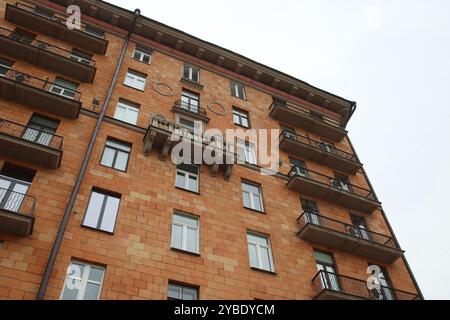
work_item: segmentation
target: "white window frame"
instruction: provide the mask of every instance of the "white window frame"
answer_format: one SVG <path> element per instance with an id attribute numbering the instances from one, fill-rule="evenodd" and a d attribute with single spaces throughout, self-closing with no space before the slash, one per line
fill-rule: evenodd
<path id="1" fill-rule="evenodd" d="M 200 221 L 199 217 L 198 217 L 191 215 L 175 212 L 173 215 L 172 224 L 172 230 L 174 225 L 176 225 L 182 228 L 182 247 L 180 248 L 173 246 L 173 239 L 171 239 L 171 247 L 174 249 L 182 250 L 188 252 L 199 254 L 200 250 Z M 195 230 L 197 235 L 196 237 L 197 241 L 196 242 L 196 246 L 197 250 L 195 251 L 191 251 L 187 249 L 188 240 L 187 242 L 188 229 Z M 175 221 L 175 216 L 182 216 L 197 221 L 197 227 L 195 227 L 191 225 L 183 224 L 185 223 Z"/>
<path id="2" fill-rule="evenodd" d="M 242 84 L 238 82 L 234 81 L 231 82 L 232 90 L 232 96 L 236 97 L 243 100 L 246 100 L 246 92 L 245 85 Z M 239 94 L 239 87 L 242 87 L 242 92 L 243 96 L 241 97 Z"/>
<path id="3" fill-rule="evenodd" d="M 200 177 L 199 170 L 197 174 L 194 174 L 190 172 L 177 168 L 176 171 L 175 182 L 175 186 L 183 189 L 186 190 L 198 193 L 199 191 L 199 187 L 200 183 L 199 181 Z M 177 179 L 178 173 L 183 173 L 184 175 L 185 182 L 185 186 L 183 187 L 177 185 Z M 196 186 L 196 190 L 191 190 L 189 187 L 189 178 L 191 177 L 195 177 L 197 182 Z"/>
<path id="4" fill-rule="evenodd" d="M 59 85 L 53 82 L 49 89 L 50 92 L 57 95 L 73 100 L 76 96 L 77 95 L 77 91 L 63 86 L 64 85 Z M 72 83 L 68 81 L 67 80 L 56 77 L 54 81 L 55 82 L 59 80 L 63 82 Z M 66 92 L 69 92 L 74 95 L 67 95 Z M 57 91 L 54 91 L 54 89 L 57 89 Z M 73 84 L 77 85 L 74 83 L 73 83 Z M 58 91 L 59 89 L 59 93 Z"/>
<path id="5" fill-rule="evenodd" d="M 179 300 L 183 300 L 183 292 L 185 288 L 196 292 L 195 298 L 196 299 L 192 301 L 198 300 L 199 294 L 199 289 L 194 287 L 187 286 L 181 285 L 175 283 L 169 282 L 168 289 L 168 291 L 171 285 L 174 288 L 178 289 L 181 297 L 177 298 L 170 297 L 167 295 L 169 300 L 170 299 Z M 184 300 L 184 301 L 188 301 L 186 300 Z"/>
<path id="6" fill-rule="evenodd" d="M 246 128 L 250 128 L 250 121 L 249 112 L 247 111 L 242 110 L 235 107 L 234 106 L 232 111 L 233 119 L 233 123 L 235 124 Z M 246 119 L 247 123 L 247 125 L 245 125 L 242 123 L 242 119 Z M 239 121 L 236 121 L 235 117 L 237 117 Z"/>
<path id="7" fill-rule="evenodd" d="M 254 144 L 247 141 L 242 140 L 238 140 L 238 147 L 242 150 L 244 151 L 245 161 L 246 163 L 254 165 L 257 165 L 257 152 L 256 147 Z"/>
<path id="8" fill-rule="evenodd" d="M 250 265 L 252 268 L 256 268 L 260 270 L 263 270 L 271 272 L 275 272 L 275 270 L 271 246 L 270 237 L 268 236 L 253 232 L 249 231 L 247 233 L 247 243 L 249 247 L 251 245 L 256 247 L 257 263 L 258 266 L 256 267 L 251 266 L 250 256 L 250 252 L 248 253 L 249 255 L 249 259 Z M 269 257 L 270 270 L 264 269 L 262 267 L 261 248 L 263 247 L 267 249 L 268 249 Z M 250 235 L 260 238 L 261 239 L 266 239 L 268 244 L 264 245 L 260 243 L 251 241 L 248 236 Z"/>
<path id="9" fill-rule="evenodd" d="M 136 105 L 132 105 L 131 103 L 126 102 L 122 100 L 119 100 L 118 104 L 117 104 L 114 116 L 115 119 L 128 123 L 135 125 L 136 125 L 138 120 L 140 109 Z M 129 110 L 136 111 L 137 114 L 136 121 L 135 123 L 127 120 L 128 116 Z M 120 119 L 118 116 L 118 109 L 121 108 L 125 108 L 125 114 L 123 119 Z"/>
<path id="10" fill-rule="evenodd" d="M 75 280 L 76 281 L 80 281 L 80 286 L 76 300 L 84 300 L 83 297 L 86 291 L 87 283 L 91 283 L 99 285 L 99 293 L 97 299 L 98 301 L 101 295 L 104 279 L 105 278 L 106 268 L 103 266 L 92 264 L 90 264 L 76 260 L 72 260 L 69 265 L 66 272 L 66 277 L 64 282 L 64 286 L 61 291 L 60 300 L 62 300 L 63 295 L 69 279 Z M 104 270 L 103 271 L 101 282 L 94 281 L 89 279 L 89 275 L 91 270 L 91 266 L 96 268 Z M 69 274 L 69 269 L 74 263 L 84 265 L 83 273 L 80 278 Z"/>
<path id="11" fill-rule="evenodd" d="M 185 69 L 187 69 L 189 70 L 188 74 L 188 78 L 187 79 L 193 82 L 200 83 L 200 68 L 187 64 L 185 64 L 183 68 L 183 77 L 184 79 Z M 198 71 L 197 72 L 197 78 L 199 79 L 195 80 L 193 78 L 194 70 Z"/>
<path id="12" fill-rule="evenodd" d="M 125 77 L 124 84 L 135 89 L 142 91 L 144 91 L 146 86 L 147 75 L 139 73 L 139 72 L 129 69 Z"/>
<path id="13" fill-rule="evenodd" d="M 152 60 L 152 53 L 151 51 L 144 48 L 140 47 L 137 45 L 136 45 L 132 55 L 133 59 L 134 59 L 141 62 L 146 64 L 150 64 Z M 140 54 L 140 57 L 138 58 L 135 57 L 136 52 Z M 144 57 L 147 56 L 148 56 L 148 62 L 144 61 Z"/>
<path id="14" fill-rule="evenodd" d="M 264 208 L 262 191 L 260 185 L 250 183 L 246 182 L 242 181 L 244 182 L 241 182 L 242 194 L 244 207 L 250 209 L 260 212 L 264 212 Z M 249 191 L 244 189 L 244 185 L 247 185 L 252 186 L 258 188 L 259 192 L 257 195 L 259 196 L 260 200 L 260 202 L 261 210 L 256 209 L 255 205 L 255 201 L 254 197 L 255 193 Z M 244 198 L 244 194 L 248 194 L 249 196 L 250 204 L 250 208 L 249 208 L 245 206 Z"/>

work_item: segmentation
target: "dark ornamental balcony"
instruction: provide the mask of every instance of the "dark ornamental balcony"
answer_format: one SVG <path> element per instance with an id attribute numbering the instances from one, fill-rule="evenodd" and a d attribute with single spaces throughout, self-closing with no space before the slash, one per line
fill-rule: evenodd
<path id="1" fill-rule="evenodd" d="M 87 29 L 86 25 L 81 24 L 81 29 L 69 29 L 66 25 L 66 16 L 38 6 L 30 3 L 25 3 L 17 2 L 15 5 L 7 4 L 6 7 L 5 19 L 10 22 L 36 32 L 45 34 L 57 39 L 70 43 L 81 49 L 84 49 L 97 54 L 105 54 L 108 45 L 108 41 L 101 37 L 94 34 Z"/>
<path id="2" fill-rule="evenodd" d="M 222 163 L 215 163 L 211 164 L 211 172 L 213 176 L 217 175 L 219 167 L 223 167 L 225 179 L 229 179 L 232 173 L 232 169 L 235 159 L 235 154 L 228 145 L 220 141 L 210 142 L 213 140 L 202 133 L 195 133 L 188 129 L 178 124 L 168 121 L 160 116 L 154 116 L 151 122 L 144 137 L 144 152 L 147 156 L 153 148 L 160 150 L 160 160 L 165 160 L 166 156 L 170 156 L 170 152 L 174 146 L 184 142 L 190 149 L 191 158 L 190 160 L 192 164 L 198 164 L 194 154 L 202 154 L 207 149 L 213 153 L 219 153 L 223 159 Z M 199 159 L 202 164 L 204 159 Z"/>
<path id="3" fill-rule="evenodd" d="M 347 131 L 340 126 L 339 122 L 330 118 L 315 113 L 303 107 L 296 105 L 294 105 L 281 101 L 274 100 L 269 109 L 269 114 L 272 118 L 295 127 L 301 128 L 307 131 L 336 142 L 340 142 L 347 134 Z"/>
<path id="4" fill-rule="evenodd" d="M 327 166 L 339 171 L 351 174 L 355 174 L 360 169 L 362 165 L 357 159 L 355 155 L 329 145 L 323 142 L 314 140 L 302 135 L 297 134 L 284 130 L 280 136 L 280 141 L 279 146 L 281 150 L 293 155 L 307 159 Z"/>
<path id="5" fill-rule="evenodd" d="M 325 271 L 321 271 L 313 278 L 312 282 L 315 294 L 314 300 L 418 300 L 421 298 L 416 294 L 384 286 L 380 286 L 377 288 L 369 289 L 366 281 Z"/>
<path id="6" fill-rule="evenodd" d="M 174 106 L 172 108 L 172 112 L 177 113 L 183 114 L 192 118 L 194 118 L 197 120 L 202 121 L 205 123 L 209 123 L 210 119 L 207 115 L 207 112 L 205 108 L 184 102 L 180 100 L 175 102 Z"/>
<path id="7" fill-rule="evenodd" d="M 63 138 L 59 136 L 28 127 L 6 120 L 0 118 L 0 154 L 17 159 L 52 169 L 57 169 L 60 165 L 63 152 L 62 149 Z"/>
<path id="8" fill-rule="evenodd" d="M 34 224 L 35 198 L 24 194 L 18 193 L 8 189 L 0 188 L 0 233 L 9 234 L 19 236 L 28 236 L 32 234 Z"/>
<path id="9" fill-rule="evenodd" d="M 398 248 L 392 237 L 387 236 L 382 234 L 359 228 L 353 225 L 319 215 L 313 212 L 304 212 L 298 220 L 300 230 L 298 234 L 301 239 L 333 249 L 341 250 L 369 258 L 369 259 L 391 264 L 404 254 L 402 250 Z"/>
<path id="10" fill-rule="evenodd" d="M 0 53 L 25 61 L 38 66 L 64 75 L 70 77 L 79 81 L 92 83 L 96 74 L 95 62 L 91 60 L 79 57 L 68 51 L 59 47 L 18 34 L 13 31 L 0 27 Z"/>
<path id="11" fill-rule="evenodd" d="M 348 183 L 344 184 L 335 178 L 331 177 L 309 170 L 303 168 L 299 168 L 294 166 L 289 173 L 290 178 L 287 184 L 288 188 L 308 196 L 320 198 L 326 201 L 363 213 L 370 214 L 382 204 L 376 200 L 373 194 L 370 190 L 349 184 Z"/>
<path id="12" fill-rule="evenodd" d="M 15 70 L 1 66 L 0 69 L 0 97 L 23 104 L 28 106 L 37 108 L 50 113 L 67 118 L 72 119 L 78 118 L 79 113 L 81 106 L 80 97 L 80 93 L 71 89 L 56 84 L 48 80 L 44 80 Z"/>

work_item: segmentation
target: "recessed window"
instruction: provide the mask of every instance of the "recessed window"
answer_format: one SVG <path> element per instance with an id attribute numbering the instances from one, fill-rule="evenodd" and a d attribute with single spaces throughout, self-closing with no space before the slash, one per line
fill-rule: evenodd
<path id="1" fill-rule="evenodd" d="M 91 65 L 92 55 L 85 53 L 75 49 L 72 49 L 71 54 L 70 52 L 69 57 L 70 59 L 86 65 Z"/>
<path id="2" fill-rule="evenodd" d="M 314 255 L 316 262 L 317 270 L 322 273 L 320 275 L 320 280 L 323 288 L 332 290 L 337 291 L 341 291 L 339 281 L 337 276 L 333 258 L 330 254 L 318 251 L 314 251 Z"/>
<path id="3" fill-rule="evenodd" d="M 336 174 L 335 173 L 335 177 L 332 181 L 332 185 L 337 188 L 344 191 L 351 192 L 352 192 L 352 188 L 348 177 L 344 175 Z"/>
<path id="4" fill-rule="evenodd" d="M 330 143 L 322 141 L 321 141 L 317 143 L 317 146 L 322 150 L 331 153 L 335 154 L 336 153 L 336 149 L 334 145 Z"/>
<path id="5" fill-rule="evenodd" d="M 198 288 L 195 288 L 187 286 L 180 285 L 172 283 L 169 283 L 168 292 L 168 299 L 171 300 L 198 300 Z"/>
<path id="6" fill-rule="evenodd" d="M 5 76 L 9 69 L 10 68 L 11 68 L 14 63 L 14 62 L 8 60 L 2 59 L 0 59 L 0 76 Z"/>
<path id="7" fill-rule="evenodd" d="M 272 255 L 269 238 L 266 236 L 251 232 L 248 232 L 247 235 L 248 248 L 249 254 L 250 266 L 253 268 L 259 269 L 267 271 L 274 272 L 274 267 Z"/>
<path id="8" fill-rule="evenodd" d="M 244 207 L 250 209 L 262 212 L 264 211 L 263 204 L 262 195 L 260 186 L 255 184 L 246 182 L 241 183 L 243 199 Z"/>
<path id="9" fill-rule="evenodd" d="M 200 98 L 198 94 L 184 90 L 182 91 L 180 107 L 193 113 L 199 113 L 199 110 Z"/>
<path id="10" fill-rule="evenodd" d="M 184 67 L 183 74 L 183 78 L 195 82 L 199 83 L 200 81 L 199 77 L 200 75 L 200 69 L 197 67 L 187 64 L 185 64 Z"/>
<path id="11" fill-rule="evenodd" d="M 101 162 L 102 165 L 122 171 L 126 171 L 130 154 L 131 148 L 131 144 L 123 142 L 118 141 L 110 138 L 108 138 L 106 143 Z"/>
<path id="12" fill-rule="evenodd" d="M 307 170 L 305 161 L 299 159 L 291 158 L 290 156 L 289 160 L 293 169 L 293 171 L 291 171 L 291 175 L 292 175 L 296 174 L 306 178 L 308 177 L 308 170 Z"/>
<path id="13" fill-rule="evenodd" d="M 195 253 L 199 253 L 199 218 L 184 214 L 174 213 L 173 217 L 172 228 L 172 237 L 171 244 L 172 248 L 190 252 Z"/>
<path id="14" fill-rule="evenodd" d="M 88 25 L 86 25 L 85 32 L 95 36 L 103 39 L 105 36 L 105 32 L 92 26 Z"/>
<path id="15" fill-rule="evenodd" d="M 256 148 L 254 144 L 247 141 L 239 140 L 237 140 L 238 156 L 239 154 L 240 159 L 245 159 L 245 162 L 251 164 L 256 165 L 257 163 Z"/>
<path id="16" fill-rule="evenodd" d="M 139 106 L 130 102 L 125 101 L 120 99 L 115 112 L 114 118 L 131 124 L 136 125 L 137 123 L 139 111 Z"/>
<path id="17" fill-rule="evenodd" d="M 233 120 L 234 124 L 248 128 L 250 127 L 249 117 L 249 113 L 248 112 L 238 108 L 233 107 Z"/>
<path id="18" fill-rule="evenodd" d="M 281 128 L 282 132 L 285 137 L 293 140 L 297 140 L 297 136 L 294 129 L 292 127 L 282 126 Z"/>
<path id="19" fill-rule="evenodd" d="M 119 208 L 120 200 L 120 196 L 116 194 L 105 192 L 97 189 L 93 189 L 90 199 L 88 207 L 84 218 L 83 225 L 84 226 L 92 228 L 111 233 L 113 232 Z"/>
<path id="20" fill-rule="evenodd" d="M 133 53 L 133 59 L 134 59 L 147 64 L 150 64 L 151 61 L 152 51 L 141 46 L 138 45 L 137 44 Z"/>
<path id="21" fill-rule="evenodd" d="M 54 135 L 59 125 L 59 121 L 45 117 L 39 115 L 33 114 L 22 137 L 27 140 L 35 143 L 47 146 L 51 146 Z"/>
<path id="22" fill-rule="evenodd" d="M 314 224 L 319 225 L 321 224 L 321 220 L 319 214 L 317 203 L 314 201 L 309 200 L 305 199 L 301 199 L 301 206 L 303 211 L 305 215 L 306 222 Z"/>
<path id="23" fill-rule="evenodd" d="M 126 85 L 141 91 L 144 91 L 146 83 L 146 78 L 148 77 L 144 74 L 135 71 L 129 70 L 128 70 L 124 83 Z"/>
<path id="24" fill-rule="evenodd" d="M 65 97 L 65 98 L 74 99 L 77 95 L 78 84 L 66 80 L 58 77 L 56 77 L 52 84 L 50 88 L 50 92 Z"/>
<path id="25" fill-rule="evenodd" d="M 64 285 L 61 295 L 61 300 L 99 300 L 105 271 L 104 267 L 99 266 L 76 261 L 72 261 L 68 268 Z"/>
<path id="26" fill-rule="evenodd" d="M 6 162 L 3 166 L 0 172 L 0 209 L 3 210 L 21 213 L 23 208 L 27 206 L 25 195 L 35 175 L 35 171 L 28 169 L 16 166 Z"/>
<path id="27" fill-rule="evenodd" d="M 231 95 L 238 98 L 245 100 L 246 98 L 245 90 L 245 86 L 243 84 L 235 82 L 236 81 L 232 81 L 230 82 L 231 90 Z"/>
<path id="28" fill-rule="evenodd" d="M 199 167 L 194 165 L 185 164 L 181 164 L 177 166 L 176 175 L 176 187 L 194 192 L 199 192 Z"/>

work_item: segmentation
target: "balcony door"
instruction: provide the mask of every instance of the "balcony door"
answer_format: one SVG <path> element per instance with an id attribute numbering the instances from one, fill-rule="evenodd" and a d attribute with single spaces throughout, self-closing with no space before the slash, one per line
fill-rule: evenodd
<path id="1" fill-rule="evenodd" d="M 371 292 L 375 298 L 375 299 L 382 300 L 395 300 L 395 296 L 394 293 L 391 288 L 392 286 L 388 275 L 386 269 L 385 269 L 381 267 L 380 269 L 380 273 L 378 275 L 378 279 L 380 283 L 380 288 L 378 289 L 372 289 Z"/>
<path id="2" fill-rule="evenodd" d="M 332 256 L 329 254 L 317 251 L 314 252 L 316 260 L 316 265 L 319 272 L 320 270 L 320 278 L 323 288 L 326 289 L 336 291 L 341 291 Z"/>
<path id="3" fill-rule="evenodd" d="M 74 99 L 77 93 L 76 90 L 78 89 L 78 85 L 76 84 L 60 78 L 55 78 L 54 82 L 50 88 L 50 92 L 70 99 Z"/>
<path id="4" fill-rule="evenodd" d="M 183 90 L 182 93 L 181 98 L 181 102 L 180 107 L 189 111 L 193 113 L 199 113 L 199 99 L 200 99 L 198 94 Z"/>
<path id="5" fill-rule="evenodd" d="M 362 217 L 354 215 L 351 215 L 351 219 L 352 223 L 356 228 L 352 229 L 354 233 L 353 235 L 357 236 L 363 239 L 370 240 L 371 240 L 371 236 L 366 223 L 365 219 Z"/>
<path id="6" fill-rule="evenodd" d="M 27 169 L 17 167 L 6 162 L 0 172 L 0 209 L 15 212 L 20 212 L 21 206 L 30 185 L 34 176 L 34 171 Z"/>
<path id="7" fill-rule="evenodd" d="M 51 146 L 51 143 L 57 128 L 60 122 L 58 121 L 37 115 L 33 115 L 28 124 L 27 128 L 24 133 L 22 137 L 27 140 L 32 142 L 46 146 Z"/>
<path id="8" fill-rule="evenodd" d="M 291 165 L 294 169 L 294 171 L 291 171 L 291 175 L 297 174 L 298 175 L 306 178 L 308 177 L 308 173 L 305 162 L 304 161 L 299 159 L 289 158 Z"/>
<path id="9" fill-rule="evenodd" d="M 303 199 L 301 199 L 301 205 L 303 212 L 304 210 L 305 218 L 307 223 L 311 223 L 317 225 L 321 225 L 317 203 L 314 201 Z"/>
<path id="10" fill-rule="evenodd" d="M 335 178 L 332 181 L 332 185 L 337 188 L 344 191 L 351 192 L 352 192 L 351 186 L 349 181 L 348 177 L 343 175 L 335 174 Z"/>

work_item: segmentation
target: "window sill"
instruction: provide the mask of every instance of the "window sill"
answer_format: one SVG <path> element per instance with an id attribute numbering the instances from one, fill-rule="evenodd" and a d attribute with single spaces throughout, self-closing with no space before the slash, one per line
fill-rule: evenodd
<path id="1" fill-rule="evenodd" d="M 145 90 L 145 88 L 143 89 L 136 88 L 132 86 L 125 83 L 123 83 L 124 86 L 130 88 L 139 92 L 142 92 L 142 94 Z"/>
<path id="2" fill-rule="evenodd" d="M 187 79 L 183 77 L 180 80 L 181 83 L 192 86 L 199 90 L 201 90 L 205 87 L 203 85 L 198 82 L 192 81 L 194 80 Z"/>
<path id="3" fill-rule="evenodd" d="M 251 267 L 251 270 L 260 272 L 275 276 L 277 275 L 277 273 L 273 271 L 266 270 L 254 267 Z"/>
<path id="4" fill-rule="evenodd" d="M 241 124 L 235 123 L 233 121 L 233 124 L 239 127 L 246 129 L 250 129 L 252 127 L 248 126 L 245 126 Z"/>
<path id="5" fill-rule="evenodd" d="M 252 208 L 246 207 L 244 205 L 244 209 L 246 209 L 260 214 L 264 214 L 265 216 L 266 212 L 264 211 L 260 211 Z"/>
<path id="6" fill-rule="evenodd" d="M 170 249 L 175 252 L 176 252 L 189 255 L 197 257 L 200 257 L 201 256 L 200 253 L 196 253 L 194 252 L 184 250 L 172 247 Z"/>
<path id="7" fill-rule="evenodd" d="M 81 224 L 81 227 L 84 228 L 94 231 L 95 231 L 109 235 L 113 236 L 115 235 L 114 232 L 111 232 L 103 230 L 88 226 Z"/>
<path id="8" fill-rule="evenodd" d="M 122 173 L 127 173 L 127 170 L 122 170 L 107 166 L 108 165 L 104 165 L 100 163 L 99 165 L 102 167 L 109 169 L 113 171 L 119 172 Z"/>
<path id="9" fill-rule="evenodd" d="M 234 95 L 231 95 L 232 97 L 241 100 L 239 101 L 243 101 L 247 102 L 248 100 L 245 98 L 241 98 Z"/>
<path id="10" fill-rule="evenodd" d="M 187 189 L 176 186 L 175 187 L 176 189 L 191 193 L 193 194 L 200 195 L 200 192 L 198 191 L 194 191 Z"/>
<path id="11" fill-rule="evenodd" d="M 151 64 L 151 61 L 148 63 L 135 58 L 131 58 L 136 61 L 144 64 L 149 65 Z"/>

